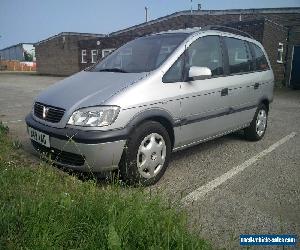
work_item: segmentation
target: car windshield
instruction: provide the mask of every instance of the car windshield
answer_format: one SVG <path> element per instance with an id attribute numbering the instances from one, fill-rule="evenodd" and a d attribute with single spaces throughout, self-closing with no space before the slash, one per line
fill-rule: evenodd
<path id="1" fill-rule="evenodd" d="M 160 66 L 168 57 L 183 41 L 188 35 L 183 33 L 181 34 L 162 34 L 139 38 L 132 41 L 124 45 L 115 51 L 111 54 L 104 58 L 92 67 L 87 70 L 91 71 L 96 72 L 104 71 L 109 72 L 132 73 L 148 72 L 154 70 Z"/>

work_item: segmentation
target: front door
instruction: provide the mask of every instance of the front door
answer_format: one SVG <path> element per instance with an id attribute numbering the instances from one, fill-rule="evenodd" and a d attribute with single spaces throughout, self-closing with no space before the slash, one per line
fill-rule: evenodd
<path id="1" fill-rule="evenodd" d="M 197 142 L 210 137 L 221 134 L 228 129 L 228 125 L 226 119 L 229 110 L 228 89 L 224 75 L 223 58 L 221 45 L 219 36 L 207 36 L 199 38 L 195 41 L 187 48 L 186 55 L 186 69 L 192 66 L 205 67 L 210 69 L 212 73 L 212 77 L 210 79 L 190 81 L 181 83 L 181 129 L 179 139 L 181 146 Z"/>

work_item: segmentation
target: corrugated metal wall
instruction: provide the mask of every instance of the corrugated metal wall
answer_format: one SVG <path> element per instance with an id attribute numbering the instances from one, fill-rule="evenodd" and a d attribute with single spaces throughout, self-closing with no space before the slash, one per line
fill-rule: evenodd
<path id="1" fill-rule="evenodd" d="M 1 60 L 14 60 L 23 61 L 24 59 L 23 49 L 23 45 L 22 44 L 11 47 L 0 51 Z"/>

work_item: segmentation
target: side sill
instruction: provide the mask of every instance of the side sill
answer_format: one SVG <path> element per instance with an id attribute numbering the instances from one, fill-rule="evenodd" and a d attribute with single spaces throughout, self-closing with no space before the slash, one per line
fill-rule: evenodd
<path id="1" fill-rule="evenodd" d="M 208 137 L 207 138 L 195 141 L 188 144 L 187 144 L 174 148 L 172 152 L 176 152 L 193 146 L 200 144 L 204 142 L 212 140 L 216 138 L 218 138 L 231 133 L 245 128 L 251 125 L 248 123 L 244 125 L 235 129 L 229 130 L 225 132 L 212 136 Z"/>

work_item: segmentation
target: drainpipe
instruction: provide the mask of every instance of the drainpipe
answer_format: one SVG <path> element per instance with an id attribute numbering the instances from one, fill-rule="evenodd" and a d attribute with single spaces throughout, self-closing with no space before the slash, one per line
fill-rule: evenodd
<path id="1" fill-rule="evenodd" d="M 288 65 L 288 61 L 289 47 L 290 37 L 291 31 L 291 27 L 289 26 L 287 27 L 288 29 L 286 43 L 287 43 L 286 46 L 286 50 L 285 59 L 284 64 L 285 62 L 284 70 L 284 74 L 285 86 L 287 86 L 290 80 L 291 79 L 288 79 L 287 71 Z"/>

